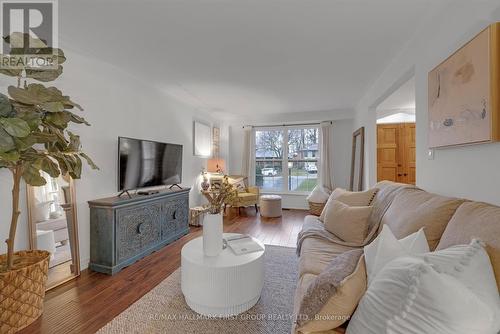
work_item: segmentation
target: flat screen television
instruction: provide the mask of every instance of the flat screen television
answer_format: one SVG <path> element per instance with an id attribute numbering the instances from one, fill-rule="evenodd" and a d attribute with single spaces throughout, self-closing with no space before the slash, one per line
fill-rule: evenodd
<path id="1" fill-rule="evenodd" d="M 118 171 L 118 191 L 122 191 L 155 186 L 180 184 L 182 181 L 182 163 L 183 145 L 164 143 L 147 140 L 142 140 L 124 137 L 118 137 L 119 152 Z"/>

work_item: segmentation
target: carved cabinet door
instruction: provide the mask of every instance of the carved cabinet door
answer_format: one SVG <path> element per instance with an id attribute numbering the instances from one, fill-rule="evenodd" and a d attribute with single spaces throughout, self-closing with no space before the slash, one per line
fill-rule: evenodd
<path id="1" fill-rule="evenodd" d="M 116 250 L 117 264 L 136 255 L 154 245 L 160 241 L 161 233 L 160 227 L 161 225 L 161 203 L 150 204 L 130 207 L 117 210 L 116 225 Z"/>
<path id="2" fill-rule="evenodd" d="M 188 202 L 182 198 L 171 200 L 164 203 L 163 208 L 164 216 L 164 220 L 162 223 L 162 239 L 167 239 L 183 231 L 187 228 L 188 214 L 189 210 L 188 206 Z"/>

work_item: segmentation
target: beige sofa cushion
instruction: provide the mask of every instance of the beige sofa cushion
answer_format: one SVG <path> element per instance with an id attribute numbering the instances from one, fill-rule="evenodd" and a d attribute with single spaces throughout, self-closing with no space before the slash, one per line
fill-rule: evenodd
<path id="1" fill-rule="evenodd" d="M 368 233 L 369 217 L 372 210 L 372 206 L 349 206 L 337 200 L 333 200 L 326 210 L 324 220 L 325 229 L 346 242 L 361 243 L 364 241 Z"/>
<path id="2" fill-rule="evenodd" d="M 329 198 L 319 218 L 320 221 L 324 222 L 325 215 L 328 208 L 332 203 L 333 200 L 337 200 L 349 206 L 368 206 L 370 205 L 378 190 L 377 188 L 373 188 L 365 191 L 357 192 L 353 192 L 340 188 L 336 188 L 332 193 Z"/>
<path id="3" fill-rule="evenodd" d="M 317 314 L 314 319 L 295 329 L 299 333 L 313 333 L 331 330 L 339 326 L 350 318 L 367 288 L 367 283 L 366 270 L 364 256 L 361 256 L 353 272 L 342 280 L 334 295 L 332 295 Z M 308 287 L 315 282 L 317 277 L 309 274 L 306 279 L 301 282 L 308 284 L 301 287 L 296 302 L 296 309 L 300 309 L 300 303 Z"/>
<path id="4" fill-rule="evenodd" d="M 498 288 L 500 292 L 500 207 L 478 202 L 466 202 L 459 207 L 447 226 L 437 247 L 438 250 L 447 248 L 454 245 L 463 244 L 468 244 L 474 238 L 478 238 L 487 244 L 486 249 L 490 258 L 496 278 Z"/>
<path id="5" fill-rule="evenodd" d="M 382 219 L 382 225 L 387 224 L 396 237 L 400 239 L 416 232 L 423 227 L 431 250 L 435 249 L 449 221 L 457 209 L 464 201 L 463 199 L 450 198 L 429 193 L 419 189 L 407 188 L 409 189 L 402 189 L 392 202 Z"/>

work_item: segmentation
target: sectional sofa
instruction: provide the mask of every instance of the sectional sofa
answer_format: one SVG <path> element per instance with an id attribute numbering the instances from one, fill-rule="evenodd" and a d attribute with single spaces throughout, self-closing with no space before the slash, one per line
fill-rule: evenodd
<path id="1" fill-rule="evenodd" d="M 423 228 L 431 250 L 438 250 L 447 248 L 454 245 L 469 243 L 472 238 L 479 238 L 488 245 L 486 249 L 492 264 L 497 284 L 500 290 L 500 207 L 484 203 L 442 196 L 430 193 L 416 187 L 387 181 L 383 181 L 374 186 L 380 190 L 372 200 L 373 212 L 381 213 L 381 218 L 378 230 L 380 231 L 383 225 L 387 224 L 397 238 L 402 238 Z M 356 248 L 330 242 L 324 238 L 310 237 L 303 240 L 301 245 L 299 257 L 299 277 L 295 297 L 294 310 L 297 314 L 301 298 L 310 284 L 334 258 L 345 252 Z M 346 322 L 340 327 L 320 332 L 322 333 L 345 333 Z M 304 225 L 307 229 L 307 222 L 318 220 L 318 216 L 306 216 Z M 397 190 L 397 195 L 393 197 L 387 206 L 387 195 Z"/>

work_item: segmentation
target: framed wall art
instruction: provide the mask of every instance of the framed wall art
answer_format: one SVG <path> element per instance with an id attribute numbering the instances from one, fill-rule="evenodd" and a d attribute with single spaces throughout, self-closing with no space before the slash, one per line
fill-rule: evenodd
<path id="1" fill-rule="evenodd" d="M 211 128 L 209 125 L 196 121 L 195 120 L 193 127 L 193 155 L 201 157 L 211 157 L 212 141 L 212 137 Z"/>
<path id="2" fill-rule="evenodd" d="M 500 22 L 491 25 L 481 32 L 435 68 L 428 75 L 428 107 L 429 117 L 428 140 L 430 148 L 434 148 L 491 142 L 500 140 Z"/>

